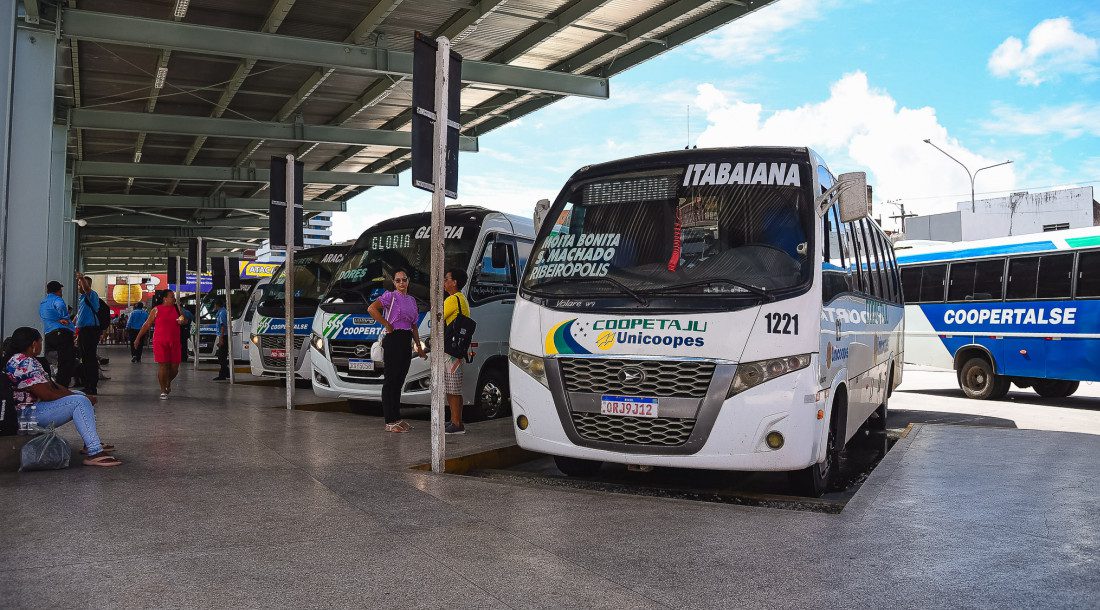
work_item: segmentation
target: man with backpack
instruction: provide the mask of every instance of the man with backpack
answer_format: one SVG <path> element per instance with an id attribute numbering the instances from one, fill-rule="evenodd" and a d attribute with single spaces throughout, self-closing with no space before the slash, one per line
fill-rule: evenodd
<path id="1" fill-rule="evenodd" d="M 78 309 L 76 318 L 77 348 L 81 361 L 81 373 L 84 395 L 95 396 L 97 392 L 99 377 L 99 364 L 97 349 L 101 331 L 109 326 L 110 310 L 107 305 L 92 288 L 90 278 L 77 272 L 77 282 L 79 290 Z"/>

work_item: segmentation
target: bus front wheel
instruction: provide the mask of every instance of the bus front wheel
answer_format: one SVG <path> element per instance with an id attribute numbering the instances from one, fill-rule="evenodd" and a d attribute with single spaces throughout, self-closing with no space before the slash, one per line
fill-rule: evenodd
<path id="1" fill-rule="evenodd" d="M 1067 397 L 1076 392 L 1079 387 L 1080 383 L 1076 381 L 1072 381 L 1046 379 L 1033 381 L 1033 386 L 1036 392 L 1041 396 L 1047 398 L 1062 398 Z"/>
<path id="2" fill-rule="evenodd" d="M 555 456 L 554 460 L 559 471 L 568 476 L 575 477 L 587 477 L 595 475 L 601 468 L 602 462 L 562 456 Z"/>
<path id="3" fill-rule="evenodd" d="M 838 437 L 837 428 L 839 424 L 837 417 L 837 411 L 834 406 L 833 416 L 831 419 L 828 433 L 825 459 L 804 469 L 790 472 L 789 476 L 791 484 L 796 494 L 811 497 L 819 497 L 827 491 L 840 470 Z"/>
<path id="4" fill-rule="evenodd" d="M 958 383 L 968 398 L 980 400 L 997 400 L 1002 398 L 1008 393 L 1011 383 L 1009 378 L 995 374 L 992 366 L 986 358 L 975 357 L 966 361 L 958 371 Z"/>

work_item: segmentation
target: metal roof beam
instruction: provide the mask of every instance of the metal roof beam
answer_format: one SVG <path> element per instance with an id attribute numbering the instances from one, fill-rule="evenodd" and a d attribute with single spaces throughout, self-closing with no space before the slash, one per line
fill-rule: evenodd
<path id="1" fill-rule="evenodd" d="M 191 197 L 172 195 L 132 195 L 93 193 L 80 193 L 75 196 L 77 206 L 123 206 L 131 208 L 192 209 L 235 210 L 257 210 L 266 211 L 270 205 L 268 199 L 260 198 L 208 197 Z M 346 203 L 321 200 L 306 200 L 304 204 L 306 212 L 329 212 L 346 211 Z"/>
<path id="2" fill-rule="evenodd" d="M 208 218 L 204 219 L 172 218 L 164 215 L 161 220 L 154 226 L 161 227 L 169 227 L 173 226 L 203 228 L 224 227 L 258 229 L 267 230 L 267 219 L 253 216 L 230 218 Z M 120 213 L 100 216 L 86 217 L 87 227 L 105 227 L 109 226 L 130 227 L 150 227 L 150 221 L 139 216 L 131 214 Z"/>
<path id="3" fill-rule="evenodd" d="M 152 227 L 148 226 L 135 227 L 89 226 L 80 229 L 81 237 L 111 236 L 118 237 L 169 238 L 184 239 L 194 237 L 203 237 L 233 239 L 266 239 L 268 235 L 267 229 L 252 231 L 240 228 L 226 227 Z"/>
<path id="4" fill-rule="evenodd" d="M 80 40 L 92 40 L 103 43 L 182 50 L 198 53 L 316 66 L 328 66 L 351 73 L 412 75 L 412 53 L 333 42 L 152 19 L 148 19 L 70 9 L 63 12 L 62 35 Z M 607 79 L 472 60 L 463 62 L 463 81 L 543 92 L 605 99 L 610 96 Z"/>
<path id="5" fill-rule="evenodd" d="M 253 121 L 248 120 L 109 111 L 89 109 L 72 109 L 70 123 L 73 128 L 126 132 L 141 131 L 179 135 L 272 140 L 299 142 L 313 142 L 362 146 L 385 146 L 409 148 L 411 144 L 411 133 L 376 129 L 359 129 L 333 126 Z M 477 139 L 460 135 L 459 149 L 470 152 L 477 151 Z"/>
<path id="6" fill-rule="evenodd" d="M 267 169 L 244 167 L 188 166 L 130 163 L 97 162 L 81 161 L 74 165 L 74 176 L 103 177 L 122 177 L 201 181 L 250 182 L 269 183 L 271 172 Z M 398 174 L 366 174 L 355 172 L 317 171 L 305 170 L 303 179 L 306 184 L 354 185 L 365 186 L 398 186 Z"/>

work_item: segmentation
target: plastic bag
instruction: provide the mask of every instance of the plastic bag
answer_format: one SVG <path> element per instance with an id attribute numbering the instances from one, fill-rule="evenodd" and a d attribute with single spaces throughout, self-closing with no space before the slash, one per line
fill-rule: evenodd
<path id="1" fill-rule="evenodd" d="M 52 470 L 68 468 L 71 455 L 71 449 L 69 443 L 55 432 L 54 428 L 50 427 L 45 433 L 35 437 L 22 447 L 20 472 L 39 470 Z"/>

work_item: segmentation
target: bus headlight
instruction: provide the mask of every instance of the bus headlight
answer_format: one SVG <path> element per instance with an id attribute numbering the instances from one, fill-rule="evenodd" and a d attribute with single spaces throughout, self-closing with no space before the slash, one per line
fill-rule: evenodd
<path id="1" fill-rule="evenodd" d="M 310 338 L 310 343 L 313 348 L 320 352 L 324 353 L 324 338 L 316 333 L 311 333 Z"/>
<path id="2" fill-rule="evenodd" d="M 727 394 L 728 398 L 762 383 L 808 366 L 810 362 L 810 354 L 799 355 L 767 360 L 739 363 L 733 381 Z"/>
<path id="3" fill-rule="evenodd" d="M 509 361 L 536 380 L 545 387 L 549 387 L 545 371 L 545 363 L 543 358 L 529 354 L 513 349 L 509 349 Z"/>
<path id="4" fill-rule="evenodd" d="M 253 344 L 258 346 L 260 341 L 260 336 L 255 334 L 251 334 L 250 336 L 250 340 Z"/>

